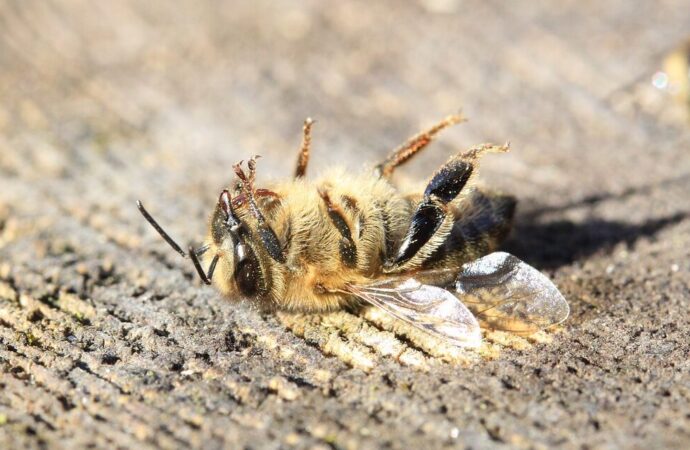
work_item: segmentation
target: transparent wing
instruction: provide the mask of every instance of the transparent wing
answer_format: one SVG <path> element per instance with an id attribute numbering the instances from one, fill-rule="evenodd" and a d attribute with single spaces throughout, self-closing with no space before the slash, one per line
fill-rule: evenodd
<path id="1" fill-rule="evenodd" d="M 461 347 L 478 347 L 481 343 L 481 331 L 478 322 L 471 312 L 463 305 L 453 293 L 439 287 L 422 284 L 413 278 L 402 279 L 397 278 L 387 280 L 366 286 L 349 286 L 348 292 L 392 315 L 397 318 L 426 332 L 436 336 L 451 344 Z"/>
<path id="2" fill-rule="evenodd" d="M 455 283 L 456 295 L 476 316 L 484 327 L 503 330 L 521 334 L 528 334 L 564 321 L 569 316 L 569 305 L 558 289 L 544 274 L 512 255 L 502 252 L 495 252 L 462 266 Z"/>

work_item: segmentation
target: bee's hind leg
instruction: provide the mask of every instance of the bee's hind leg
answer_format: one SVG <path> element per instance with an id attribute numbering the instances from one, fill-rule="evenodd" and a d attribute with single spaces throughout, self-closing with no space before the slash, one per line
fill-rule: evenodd
<path id="1" fill-rule="evenodd" d="M 285 263 L 286 259 L 283 248 L 276 234 L 270 225 L 265 219 L 256 201 L 255 195 L 254 184 L 256 169 L 256 156 L 248 160 L 249 175 L 245 174 L 241 166 L 241 162 L 233 166 L 235 173 L 242 182 L 242 191 L 248 203 L 249 210 L 252 215 L 257 221 L 257 230 L 261 241 L 268 254 L 276 261 L 280 263 Z"/>
<path id="2" fill-rule="evenodd" d="M 294 177 L 297 178 L 301 178 L 305 175 L 309 160 L 311 144 L 311 129 L 314 122 L 310 117 L 304 120 L 303 129 L 303 136 Z"/>
<path id="3" fill-rule="evenodd" d="M 376 166 L 376 173 L 383 178 L 389 178 L 397 167 L 403 164 L 428 145 L 439 132 L 448 127 L 465 121 L 465 118 L 460 114 L 457 114 L 448 116 L 438 123 L 428 129 L 421 132 L 411 138 L 399 147 L 391 152 L 384 161 Z"/>
<path id="4" fill-rule="evenodd" d="M 426 187 L 422 200 L 413 215 L 407 232 L 394 258 L 386 261 L 384 265 L 384 270 L 390 272 L 395 271 L 404 266 L 413 265 L 413 258 L 425 247 L 425 254 L 429 254 L 441 244 L 452 228 L 452 223 L 446 220 L 448 213 L 448 204 L 456 199 L 467 183 L 476 167 L 477 158 L 488 151 L 504 152 L 508 150 L 508 145 L 500 146 L 485 144 L 458 155 L 454 156 L 436 172 Z M 448 226 L 443 227 L 445 222 Z"/>

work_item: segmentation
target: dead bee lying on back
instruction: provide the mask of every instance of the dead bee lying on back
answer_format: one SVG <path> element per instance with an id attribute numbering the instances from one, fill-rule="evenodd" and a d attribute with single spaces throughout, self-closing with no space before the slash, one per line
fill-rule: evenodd
<path id="1" fill-rule="evenodd" d="M 342 170 L 334 170 L 315 182 L 304 180 L 310 149 L 312 121 L 305 121 L 295 178 L 263 189 L 255 186 L 256 158 L 249 159 L 246 173 L 241 162 L 233 166 L 238 179 L 231 190 L 223 189 L 211 218 L 207 242 L 198 249 L 190 248 L 189 255 L 204 283 L 213 284 L 228 298 L 245 297 L 266 308 L 306 312 L 328 311 L 362 302 L 371 304 L 410 324 L 459 346 L 477 346 L 481 341 L 480 323 L 490 328 L 529 333 L 563 321 L 569 314 L 569 306 L 556 287 L 541 273 L 511 255 L 494 251 L 510 231 L 516 203 L 513 197 L 491 192 L 468 183 L 477 169 L 478 159 L 487 152 L 507 152 L 508 146 L 483 145 L 452 157 L 434 174 L 423 193 L 402 194 L 389 180 L 395 169 L 428 145 L 439 131 L 464 119 L 454 114 L 395 149 L 372 173 L 352 174 Z M 188 256 L 163 230 L 138 201 L 140 212 L 170 245 L 183 256 Z M 202 255 L 208 270 L 204 271 L 199 260 Z"/>

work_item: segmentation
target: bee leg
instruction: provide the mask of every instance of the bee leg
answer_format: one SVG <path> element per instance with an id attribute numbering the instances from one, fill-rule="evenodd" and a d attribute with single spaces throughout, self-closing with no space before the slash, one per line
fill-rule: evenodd
<path id="1" fill-rule="evenodd" d="M 242 187 L 243 193 L 247 201 L 250 212 L 257 222 L 257 230 L 261 241 L 268 254 L 276 261 L 280 263 L 286 263 L 286 258 L 282 246 L 274 231 L 266 220 L 257 204 L 253 185 L 255 177 L 256 167 L 256 156 L 248 160 L 249 175 L 247 176 L 241 167 L 241 162 L 233 166 L 235 172 L 242 182 Z"/>
<path id="2" fill-rule="evenodd" d="M 507 144 L 503 146 L 485 144 L 471 149 L 466 153 L 454 156 L 436 172 L 426 187 L 423 198 L 412 217 L 410 225 L 395 258 L 384 263 L 384 270 L 393 271 L 409 261 L 434 237 L 438 246 L 452 229 L 452 223 L 441 232 L 442 226 L 446 220 L 448 209 L 447 205 L 458 196 L 469 180 L 476 166 L 476 160 L 483 154 L 491 151 L 504 152 L 508 150 Z M 433 248 L 428 248 L 427 253 L 433 251 Z"/>
<path id="3" fill-rule="evenodd" d="M 277 193 L 267 189 L 257 188 L 253 190 L 254 198 L 269 198 L 276 201 L 281 201 L 281 196 Z M 243 206 L 246 201 L 244 193 L 240 193 L 240 194 L 232 198 L 232 206 L 235 208 L 239 208 Z"/>
<path id="4" fill-rule="evenodd" d="M 351 229 L 347 222 L 346 217 L 342 209 L 337 205 L 333 204 L 327 191 L 323 189 L 319 189 L 319 194 L 326 204 L 330 220 L 341 235 L 339 246 L 339 251 L 342 262 L 347 267 L 355 267 L 357 263 L 357 250 L 356 245 L 352 237 Z"/>
<path id="5" fill-rule="evenodd" d="M 406 142 L 389 154 L 385 160 L 376 166 L 376 172 L 380 177 L 389 178 L 397 167 L 403 164 L 416 154 L 427 146 L 440 131 L 448 127 L 462 122 L 466 120 L 461 114 L 449 115 L 441 121 L 430 128 L 415 135 Z"/>
<path id="6" fill-rule="evenodd" d="M 465 195 L 462 201 L 464 206 L 460 211 L 454 211 L 453 224 L 450 232 L 442 245 L 435 249 L 422 263 L 425 267 L 437 266 L 442 267 L 458 267 L 464 263 L 495 251 L 508 235 L 511 229 L 517 202 L 514 197 L 485 190 L 477 187 Z"/>
<path id="7" fill-rule="evenodd" d="M 311 129 L 314 122 L 310 117 L 304 120 L 303 129 L 303 137 L 295 172 L 295 178 L 301 178 L 305 175 L 308 164 L 310 154 L 311 142 Z"/>

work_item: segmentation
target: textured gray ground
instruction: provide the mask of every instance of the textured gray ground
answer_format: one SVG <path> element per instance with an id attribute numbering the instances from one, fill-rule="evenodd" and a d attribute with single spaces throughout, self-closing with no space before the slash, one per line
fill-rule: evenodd
<path id="1" fill-rule="evenodd" d="M 690 200 L 690 129 L 679 106 L 648 84 L 664 54 L 687 38 L 690 10 L 688 1 L 510 2 L 427 0 L 420 2 L 242 2 L 162 2 L 16 1 L 0 5 L 0 448 L 96 446 L 100 447 L 393 448 L 481 447 L 686 448 L 690 443 Z M 479 353 L 438 348 L 371 311 L 360 317 L 345 313 L 321 317 L 263 316 L 249 308 L 222 300 L 212 289 L 200 287 L 189 264 L 170 251 L 141 218 L 133 205 L 138 197 L 185 243 L 200 239 L 217 193 L 231 178 L 231 163 L 259 152 L 262 179 L 290 174 L 304 117 L 316 117 L 312 174 L 336 162 L 355 170 L 378 159 L 412 133 L 461 107 L 472 121 L 451 131 L 399 176 L 398 181 L 422 180 L 451 153 L 479 142 L 511 140 L 513 152 L 485 160 L 483 180 L 515 194 L 522 200 L 516 230 L 506 248 L 552 276 L 572 304 L 572 318 L 561 328 L 526 339 L 491 332 Z"/>

